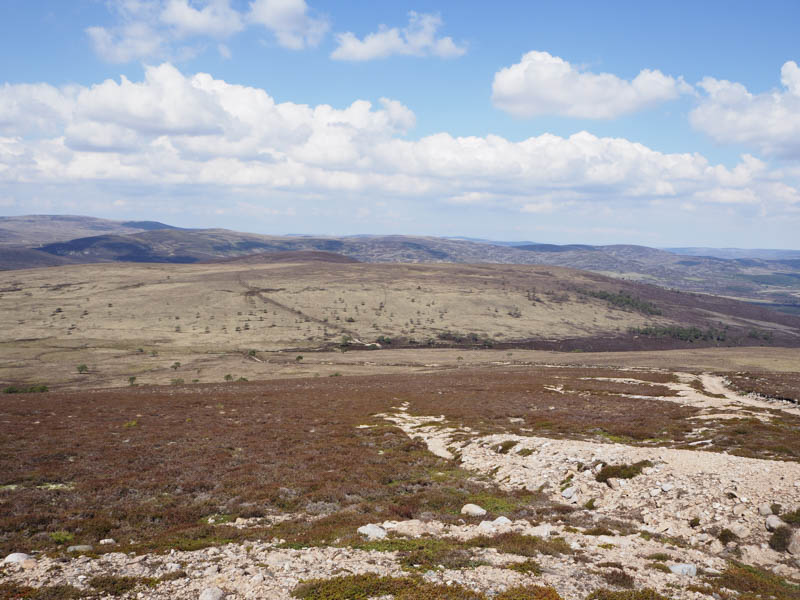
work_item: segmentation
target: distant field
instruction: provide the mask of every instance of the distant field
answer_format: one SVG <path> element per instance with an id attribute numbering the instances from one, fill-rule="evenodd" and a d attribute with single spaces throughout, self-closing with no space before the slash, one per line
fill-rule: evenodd
<path id="1" fill-rule="evenodd" d="M 618 281 L 590 273 L 543 266 L 366 264 L 339 262 L 267 263 L 233 261 L 198 265 L 96 264 L 0 273 L 0 380 L 10 384 L 65 386 L 122 386 L 133 377 L 140 383 L 198 382 L 219 381 L 226 377 L 262 377 L 330 372 L 325 363 L 336 363 L 344 351 L 373 349 L 371 362 L 382 362 L 387 351 L 418 349 L 413 362 L 426 364 L 428 351 L 445 348 L 466 350 L 495 349 L 507 352 L 528 350 L 597 351 L 690 349 L 705 346 L 791 346 L 800 344 L 800 320 L 733 301 L 667 291 L 656 287 Z M 311 362 L 319 366 L 310 373 Z"/>

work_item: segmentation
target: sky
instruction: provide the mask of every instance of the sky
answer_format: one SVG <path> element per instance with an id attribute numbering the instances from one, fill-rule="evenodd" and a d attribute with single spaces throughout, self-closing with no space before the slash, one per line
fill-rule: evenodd
<path id="1" fill-rule="evenodd" d="M 544 1 L 540 2 L 261 0 L 4 0 L 0 4 L 0 215 L 75 214 L 122 220 L 156 220 L 183 227 L 221 227 L 264 234 L 408 234 L 569 243 L 800 249 L 800 21 L 800 1 Z"/>

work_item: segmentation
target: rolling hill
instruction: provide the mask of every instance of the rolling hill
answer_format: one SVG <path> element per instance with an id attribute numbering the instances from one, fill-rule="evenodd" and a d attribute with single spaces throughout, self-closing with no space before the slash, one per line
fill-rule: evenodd
<path id="1" fill-rule="evenodd" d="M 189 230 L 176 228 L 153 222 L 115 222 L 77 217 L 38 217 L 10 217 L 0 223 L 0 232 L 5 231 L 5 247 L 0 243 L 0 267 L 7 269 L 94 262 L 198 263 L 262 253 L 308 251 L 333 252 L 362 262 L 383 263 L 442 263 L 475 264 L 481 263 L 549 265 L 593 271 L 620 279 L 650 283 L 674 289 L 739 298 L 762 303 L 787 312 L 800 312 L 800 260 L 791 258 L 793 251 L 751 251 L 754 255 L 726 258 L 708 255 L 697 256 L 635 245 L 609 245 L 605 246 L 540 244 L 502 245 L 490 241 L 414 236 L 375 236 L 365 235 L 338 237 L 261 235 L 220 229 Z M 39 234 L 43 240 L 59 239 L 26 247 L 9 245 L 8 240 L 34 239 Z M 69 238 L 69 234 L 91 229 L 99 233 L 89 236 Z M 721 254 L 735 255 L 732 250 L 720 250 Z"/>

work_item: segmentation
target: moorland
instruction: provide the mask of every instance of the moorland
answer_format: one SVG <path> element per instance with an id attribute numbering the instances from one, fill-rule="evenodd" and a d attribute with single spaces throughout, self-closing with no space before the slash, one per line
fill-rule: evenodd
<path id="1" fill-rule="evenodd" d="M 0 272 L 0 555 L 0 598 L 302 598 L 332 600 L 360 598 L 612 600 L 800 598 L 800 318 L 746 302 L 555 265 L 474 263 L 358 262 L 352 255 L 307 248 L 179 262 L 90 261 Z"/>

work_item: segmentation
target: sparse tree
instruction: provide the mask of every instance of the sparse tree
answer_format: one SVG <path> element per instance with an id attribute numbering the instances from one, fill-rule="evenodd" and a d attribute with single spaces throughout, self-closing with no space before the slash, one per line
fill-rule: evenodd
<path id="1" fill-rule="evenodd" d="M 77 366 L 77 372 L 80 374 L 84 374 L 88 372 L 88 366 L 85 364 L 81 364 Z"/>

